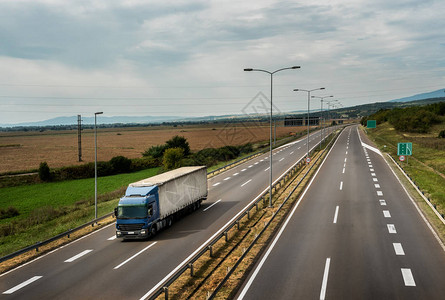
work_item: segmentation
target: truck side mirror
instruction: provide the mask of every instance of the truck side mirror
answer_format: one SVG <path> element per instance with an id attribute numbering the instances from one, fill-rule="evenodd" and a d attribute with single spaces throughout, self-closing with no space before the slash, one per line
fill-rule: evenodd
<path id="1" fill-rule="evenodd" d="M 114 216 L 117 217 L 118 213 L 118 208 L 116 208 L 118 207 L 114 208 Z"/>

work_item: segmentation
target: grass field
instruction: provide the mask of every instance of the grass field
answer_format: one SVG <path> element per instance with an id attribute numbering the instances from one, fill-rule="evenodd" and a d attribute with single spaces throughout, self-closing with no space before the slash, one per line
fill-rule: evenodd
<path id="1" fill-rule="evenodd" d="M 439 130 L 443 130 L 444 124 L 435 126 L 430 134 L 405 134 L 398 132 L 387 123 L 379 125 L 376 129 L 367 129 L 368 134 L 377 144 L 382 151 L 390 153 L 396 160 L 398 159 L 397 152 L 397 143 L 404 142 L 413 142 L 413 155 L 408 157 L 408 161 L 401 163 L 404 169 L 414 180 L 427 197 L 431 198 L 433 203 L 437 206 L 438 211 L 443 214 L 445 213 L 445 139 L 436 138 Z"/>
<path id="2" fill-rule="evenodd" d="M 14 226 L 14 234 L 6 236 L 0 236 L 0 256 L 4 255 L 46 239 L 81 225 L 94 219 L 94 179 L 83 179 L 62 182 L 39 184 L 34 185 L 0 189 L 0 207 L 15 206 L 21 215 L 11 218 L 0 220 L 0 226 Z M 110 213 L 117 204 L 119 197 L 123 195 L 125 187 L 130 183 L 141 179 L 156 175 L 159 169 L 155 168 L 132 173 L 98 178 L 98 217 Z"/>
<path id="3" fill-rule="evenodd" d="M 196 151 L 206 148 L 216 148 L 228 145 L 240 145 L 268 140 L 270 132 L 267 125 L 256 126 L 253 122 L 243 124 L 214 124 L 187 126 L 118 128 L 98 129 L 98 161 L 108 161 L 113 157 L 121 155 L 130 158 L 138 158 L 149 147 L 162 144 L 176 135 L 184 136 L 188 141 L 192 150 Z M 8 172 L 33 170 L 38 168 L 41 162 L 46 161 L 51 168 L 81 164 L 78 160 L 78 141 L 77 130 L 67 131 L 21 132 L 0 132 L 0 174 Z M 92 130 L 83 130 L 82 135 L 82 163 L 94 161 L 94 134 Z M 303 127 L 277 127 L 277 137 L 281 138 L 307 129 Z"/>

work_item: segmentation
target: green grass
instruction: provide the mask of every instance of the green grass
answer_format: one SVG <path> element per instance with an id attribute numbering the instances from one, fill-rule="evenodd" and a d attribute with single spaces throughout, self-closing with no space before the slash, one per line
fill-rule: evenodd
<path id="1" fill-rule="evenodd" d="M 433 203 L 437 206 L 438 211 L 443 214 L 445 213 L 445 179 L 434 171 L 444 174 L 445 168 L 445 150 L 431 149 L 427 143 L 423 143 L 422 140 L 432 139 L 432 135 L 403 134 L 395 130 L 387 123 L 379 124 L 376 129 L 367 129 L 368 134 L 377 144 L 381 151 L 387 152 L 392 155 L 394 159 L 398 160 L 397 151 L 397 143 L 402 142 L 413 142 L 413 156 L 409 156 L 407 162 L 401 163 L 404 170 L 410 175 L 426 196 L 431 198 Z M 438 143 L 445 143 L 445 142 L 438 139 Z"/>
<path id="2" fill-rule="evenodd" d="M 0 208 L 6 208 L 12 206 L 18 209 L 20 215 L 12 219 L 18 220 L 26 218 L 35 210 L 42 207 L 48 207 L 59 208 L 74 205 L 78 202 L 94 200 L 94 178 L 84 179 L 59 182 L 38 184 L 14 187 L 8 187 L 0 189 Z M 112 192 L 126 186 L 130 183 L 138 180 L 152 176 L 157 174 L 159 168 L 153 168 L 133 173 L 116 175 L 115 176 L 99 177 L 97 181 L 98 187 L 98 195 L 101 195 Z M 0 223 L 10 222 L 10 219 L 3 219 Z"/>
<path id="3" fill-rule="evenodd" d="M 94 219 L 94 178 L 52 183 L 38 184 L 0 189 L 0 208 L 6 208 L 12 205 L 19 210 L 20 216 L 1 220 L 0 226 L 14 226 L 13 234 L 0 237 L 0 257 L 47 239 L 88 222 Z M 119 201 L 119 197 L 123 195 L 124 189 L 129 183 L 156 175 L 160 168 L 153 168 L 138 172 L 98 178 L 98 217 L 102 216 L 113 211 Z M 56 210 L 54 216 L 49 215 Z"/>

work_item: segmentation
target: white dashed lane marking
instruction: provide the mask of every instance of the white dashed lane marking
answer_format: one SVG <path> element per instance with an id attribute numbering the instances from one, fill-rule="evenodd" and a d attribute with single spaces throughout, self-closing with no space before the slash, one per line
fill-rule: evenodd
<path id="1" fill-rule="evenodd" d="M 251 179 L 241 185 L 242 188 L 244 186 L 253 180 Z"/>
<path id="2" fill-rule="evenodd" d="M 388 232 L 391 234 L 396 234 L 397 232 L 394 224 L 387 224 Z"/>
<path id="3" fill-rule="evenodd" d="M 69 259 L 68 259 L 63 262 L 69 263 L 74 261 L 89 253 L 93 251 L 94 250 L 84 250 L 84 251 L 74 256 Z"/>
<path id="4" fill-rule="evenodd" d="M 11 294 L 30 284 L 43 277 L 41 276 L 35 276 L 22 283 L 2 293 L 5 294 Z"/>
<path id="5" fill-rule="evenodd" d="M 401 256 L 405 255 L 403 248 L 401 244 L 402 243 L 393 243 L 394 251 L 395 249 L 395 254 Z"/>
<path id="6" fill-rule="evenodd" d="M 391 218 L 391 215 L 389 211 L 388 210 L 384 210 L 383 213 L 384 217 L 387 218 Z"/>
<path id="7" fill-rule="evenodd" d="M 406 286 L 416 286 L 411 270 L 411 269 L 406 268 L 402 268 L 401 270 L 405 285 Z"/>

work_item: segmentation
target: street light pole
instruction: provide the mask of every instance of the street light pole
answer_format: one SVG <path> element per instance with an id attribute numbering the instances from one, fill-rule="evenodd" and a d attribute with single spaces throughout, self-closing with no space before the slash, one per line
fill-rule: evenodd
<path id="1" fill-rule="evenodd" d="M 306 161 L 308 164 L 309 152 L 309 128 L 310 128 L 309 124 L 309 120 L 310 102 L 310 93 L 313 91 L 320 90 L 324 90 L 325 88 L 323 87 L 321 88 L 320 88 L 309 90 L 299 89 L 295 89 L 292 91 L 300 91 L 307 92 L 308 94 L 308 102 L 307 119 L 307 152 Z"/>
<path id="2" fill-rule="evenodd" d="M 326 101 L 326 102 L 328 105 L 328 118 L 330 122 L 330 107 L 334 105 L 330 103 L 333 103 L 339 101 L 337 100 L 329 100 L 331 101 Z M 328 136 L 330 133 L 330 123 L 328 123 Z"/>
<path id="3" fill-rule="evenodd" d="M 266 70 L 249 68 L 245 68 L 244 71 L 249 71 L 247 72 L 254 71 L 263 72 L 269 74 L 270 76 L 270 158 L 270 165 L 269 170 L 270 168 L 269 193 L 269 207 L 272 207 L 272 129 L 273 107 L 272 101 L 273 93 L 273 74 L 274 74 L 281 71 L 291 69 L 298 69 L 301 67 L 299 66 L 291 66 L 293 67 L 288 67 L 276 70 L 272 72 Z"/>
<path id="4" fill-rule="evenodd" d="M 333 95 L 329 95 L 331 96 L 325 96 L 321 97 L 317 96 L 311 96 L 311 98 L 318 98 L 320 99 L 321 107 L 321 118 L 320 116 L 321 122 L 321 130 L 320 147 L 320 151 L 322 147 L 323 135 L 323 106 L 323 102 L 325 98 L 333 97 Z"/>
<path id="5" fill-rule="evenodd" d="M 96 112 L 95 114 L 94 112 L 95 120 L 94 130 L 95 148 L 95 221 L 97 218 L 97 115 L 102 114 L 104 113 L 102 112 Z"/>

